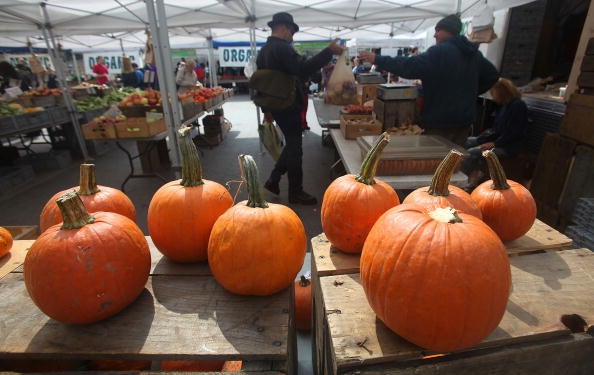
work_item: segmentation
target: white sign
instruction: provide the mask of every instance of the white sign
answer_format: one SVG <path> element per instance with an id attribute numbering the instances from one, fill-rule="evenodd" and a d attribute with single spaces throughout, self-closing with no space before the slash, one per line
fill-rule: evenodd
<path id="1" fill-rule="evenodd" d="M 96 64 L 98 57 L 102 56 L 104 59 L 104 63 L 108 68 L 110 76 L 114 76 L 116 74 L 120 74 L 122 70 L 122 52 L 96 52 L 94 53 L 87 53 L 83 54 L 84 69 L 84 73 L 91 75 L 95 75 L 92 71 L 92 67 Z M 137 51 L 125 51 L 126 55 L 132 60 L 130 61 L 137 63 L 139 67 L 143 67 L 143 63 Z"/>
<path id="2" fill-rule="evenodd" d="M 31 57 L 31 53 L 23 54 L 9 54 L 5 53 L 4 55 L 7 61 L 11 63 L 11 65 L 16 66 L 21 59 L 25 60 L 26 65 L 30 67 L 29 60 Z M 36 54 L 37 58 L 41 61 L 42 66 L 46 67 L 53 68 L 49 54 Z"/>
<path id="3" fill-rule="evenodd" d="M 247 63 L 252 55 L 251 47 L 218 47 L 219 57 L 219 62 L 221 67 L 244 67 Z M 256 49 L 259 50 L 259 48 Z"/>

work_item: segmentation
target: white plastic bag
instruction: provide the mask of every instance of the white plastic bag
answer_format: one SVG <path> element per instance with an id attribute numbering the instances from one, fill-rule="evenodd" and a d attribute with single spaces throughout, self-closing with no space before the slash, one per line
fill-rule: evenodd
<path id="1" fill-rule="evenodd" d="M 246 66 L 244 68 L 244 75 L 249 79 L 253 74 L 253 73 L 257 71 L 256 57 L 254 56 L 252 56 L 246 64 Z"/>
<path id="2" fill-rule="evenodd" d="M 325 103 L 339 105 L 358 104 L 355 79 L 347 52 L 345 49 L 338 59 L 327 83 L 325 87 Z"/>

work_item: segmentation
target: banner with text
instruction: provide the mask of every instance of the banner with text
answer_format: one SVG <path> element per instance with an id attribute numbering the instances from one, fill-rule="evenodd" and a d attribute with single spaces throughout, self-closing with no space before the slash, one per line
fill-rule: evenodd
<path id="1" fill-rule="evenodd" d="M 250 47 L 240 46 L 235 47 L 218 47 L 219 58 L 219 62 L 221 67 L 245 67 L 251 56 L 252 52 Z M 259 48 L 256 49 L 259 50 Z"/>
<path id="2" fill-rule="evenodd" d="M 122 68 L 122 52 L 96 52 L 94 53 L 87 53 L 83 54 L 84 68 L 84 73 L 87 74 L 93 75 L 92 68 L 96 63 L 99 56 L 104 56 L 104 63 L 108 68 L 110 75 L 121 74 Z M 132 60 L 130 61 L 137 63 L 139 67 L 143 68 L 143 63 L 137 51 L 125 51 L 126 55 Z"/>
<path id="3" fill-rule="evenodd" d="M 31 54 L 4 54 L 7 61 L 12 65 L 16 67 L 20 59 L 24 59 L 27 66 L 30 66 L 29 61 Z M 43 66 L 47 68 L 53 68 L 49 54 L 35 54 L 40 61 Z"/>

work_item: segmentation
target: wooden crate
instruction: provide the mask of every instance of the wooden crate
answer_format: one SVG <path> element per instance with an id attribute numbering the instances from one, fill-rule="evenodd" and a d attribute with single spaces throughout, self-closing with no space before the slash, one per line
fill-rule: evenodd
<path id="1" fill-rule="evenodd" d="M 374 101 L 374 111 L 377 115 L 378 120 L 384 125 L 384 130 L 395 126 L 397 127 L 401 125 L 415 123 L 416 113 L 416 100 L 390 100 L 386 101 L 376 98 Z"/>
<path id="2" fill-rule="evenodd" d="M 135 302 L 118 314 L 102 322 L 80 326 L 62 324 L 45 316 L 33 303 L 27 294 L 23 280 L 22 266 L 17 264 L 3 279 L 0 274 L 0 297 L 4 303 L 0 313 L 0 362 L 16 359 L 35 359 L 66 358 L 75 360 L 102 359 L 127 360 L 150 360 L 157 364 L 164 360 L 242 360 L 242 373 L 257 374 L 296 374 L 296 339 L 293 323 L 293 290 L 289 288 L 272 296 L 262 297 L 250 297 L 235 295 L 224 290 L 213 277 L 207 263 L 181 264 L 164 258 L 147 236 L 151 253 L 151 268 L 149 280 L 144 291 Z M 24 255 L 34 241 L 15 241 L 17 252 Z"/>
<path id="3" fill-rule="evenodd" d="M 322 289 L 321 282 L 331 276 L 348 276 L 358 277 L 360 266 L 360 255 L 344 253 L 333 247 L 323 233 L 311 239 L 312 249 L 312 278 L 314 309 L 314 345 L 313 350 L 314 366 L 318 374 L 329 374 L 333 373 L 327 366 L 330 353 L 328 340 L 330 333 L 327 317 L 338 312 L 326 307 Z M 507 253 L 512 256 L 531 254 L 548 250 L 566 250 L 572 248 L 572 240 L 537 219 L 531 229 L 521 238 L 506 243 Z"/>
<path id="4" fill-rule="evenodd" d="M 129 118 L 122 122 L 115 125 L 117 136 L 119 138 L 138 138 L 151 137 L 165 131 L 166 129 L 165 120 L 162 118 L 148 123 L 145 118 L 141 117 L 139 118 Z"/>
<path id="5" fill-rule="evenodd" d="M 117 138 L 117 135 L 115 125 L 112 123 L 108 123 L 100 124 L 91 122 L 86 124 L 81 125 L 82 132 L 84 138 L 89 140 L 100 139 L 113 139 Z"/>
<path id="6" fill-rule="evenodd" d="M 377 84 L 357 84 L 356 89 L 357 87 L 357 94 L 358 100 L 360 105 L 362 105 L 366 102 L 372 100 L 376 98 Z"/>
<path id="7" fill-rule="evenodd" d="M 563 118 L 559 130 L 560 134 L 581 143 L 594 146 L 594 123 L 591 121 L 594 116 L 594 96 L 575 93 L 570 96 L 570 99 L 567 105 L 565 116 Z"/>
<path id="8" fill-rule="evenodd" d="M 347 139 L 355 139 L 358 137 L 368 135 L 377 135 L 381 134 L 382 128 L 382 123 L 376 119 L 374 115 L 340 114 L 340 128 L 346 140 Z"/>
<path id="9" fill-rule="evenodd" d="M 594 352 L 594 337 L 584 332 L 571 332 L 559 319 L 564 314 L 577 314 L 588 322 L 594 321 L 591 297 L 594 291 L 594 253 L 587 249 L 575 249 L 558 252 L 549 252 L 510 258 L 513 286 L 506 312 L 497 329 L 476 347 L 454 353 L 437 353 L 425 350 L 401 338 L 379 321 L 367 301 L 358 274 L 328 276 L 319 278 L 320 304 L 316 304 L 316 322 L 323 320 L 325 332 L 316 332 L 316 343 L 324 349 L 317 358 L 318 373 L 325 374 L 501 374 L 588 374 L 594 372 L 594 363 L 591 359 Z"/>

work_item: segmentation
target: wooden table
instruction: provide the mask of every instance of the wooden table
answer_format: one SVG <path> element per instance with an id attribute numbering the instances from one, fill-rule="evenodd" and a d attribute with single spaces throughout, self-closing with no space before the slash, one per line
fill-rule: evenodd
<path id="1" fill-rule="evenodd" d="M 216 281 L 206 263 L 188 264 L 174 263 L 162 256 L 147 237 L 150 246 L 152 262 L 150 276 L 145 289 L 135 302 L 117 315 L 98 323 L 80 326 L 63 324 L 49 318 L 36 307 L 28 296 L 23 280 L 22 267 L 16 260 L 3 268 L 12 270 L 0 280 L 0 360 L 21 359 L 88 359 L 151 360 L 155 363 L 164 360 L 242 360 L 244 372 L 263 374 L 296 373 L 296 338 L 292 323 L 292 288 L 268 297 L 245 297 L 226 292 Z M 24 259 L 24 254 L 33 241 L 16 241 L 11 253 L 14 259 Z"/>
<path id="2" fill-rule="evenodd" d="M 578 314 L 590 325 L 594 320 L 594 253 L 587 249 L 571 249 L 571 240 L 538 220 L 526 236 L 506 244 L 511 264 L 513 287 L 506 312 L 497 329 L 480 344 L 472 349 L 446 354 L 429 352 L 401 338 L 389 329 L 378 319 L 368 303 L 359 279 L 359 256 L 343 254 L 332 248 L 323 234 L 312 239 L 312 276 L 314 300 L 314 366 L 320 374 L 442 374 L 550 374 L 589 374 L 594 372 L 594 338 L 588 333 L 570 331 L 559 319 L 564 314 Z"/>
<path id="3" fill-rule="evenodd" d="M 356 140 L 349 140 L 345 139 L 340 129 L 330 129 L 329 131 L 341 161 L 345 169 L 348 174 L 355 174 L 359 173 L 362 161 L 361 152 Z M 377 176 L 375 177 L 387 183 L 395 189 L 412 190 L 421 187 L 430 185 L 433 175 L 402 175 L 400 176 Z M 451 178 L 450 184 L 460 187 L 465 187 L 468 180 L 467 176 L 458 170 Z"/>

